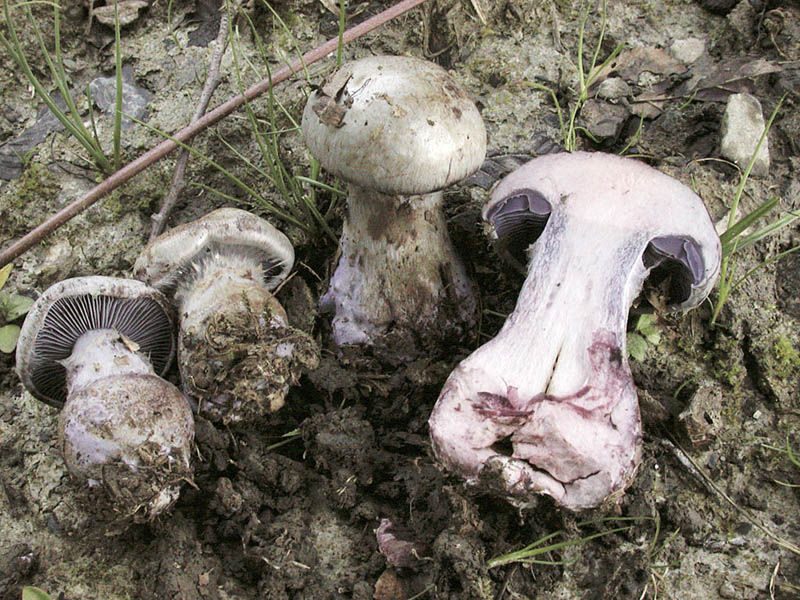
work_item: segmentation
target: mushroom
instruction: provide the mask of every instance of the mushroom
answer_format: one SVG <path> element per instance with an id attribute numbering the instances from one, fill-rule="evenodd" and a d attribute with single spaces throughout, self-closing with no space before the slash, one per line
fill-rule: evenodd
<path id="1" fill-rule="evenodd" d="M 80 277 L 56 283 L 37 299 L 23 323 L 17 347 L 16 368 L 25 387 L 38 399 L 62 410 L 59 416 L 59 445 L 68 470 L 75 478 L 104 491 L 111 504 L 109 508 L 126 519 L 149 520 L 166 511 L 178 497 L 181 482 L 191 477 L 190 457 L 195 425 L 187 399 L 177 388 L 162 378 L 176 351 L 169 303 L 161 293 L 138 281 L 107 277 Z"/>
<path id="2" fill-rule="evenodd" d="M 347 213 L 340 242 L 340 258 L 320 305 L 325 312 L 335 312 L 332 325 L 336 345 L 356 344 L 371 346 L 383 357 L 402 360 L 424 355 L 471 335 L 478 316 L 474 287 L 450 241 L 442 208 L 442 190 L 479 169 L 485 154 L 486 134 L 480 113 L 459 84 L 446 71 L 433 63 L 409 57 L 381 56 L 358 60 L 342 66 L 306 103 L 301 126 L 310 151 L 326 170 L 348 182 Z"/>
<path id="3" fill-rule="evenodd" d="M 699 304 L 709 293 L 719 272 L 721 245 L 701 198 L 678 181 L 638 161 L 605 154 L 579 152 L 541 156 L 516 169 L 497 185 L 483 211 L 499 240 L 527 236 L 524 246 L 530 245 L 527 277 L 514 310 L 497 336 L 464 359 L 447 379 L 429 421 L 435 454 L 445 465 L 474 484 L 482 484 L 521 506 L 532 502 L 534 494 L 546 494 L 568 509 L 585 509 L 619 497 L 633 478 L 641 457 L 641 428 L 636 391 L 627 361 L 626 326 L 628 311 L 647 277 L 671 276 L 662 283 L 671 310 L 686 310 Z"/>
<path id="4" fill-rule="evenodd" d="M 319 359 L 316 344 L 309 335 L 289 326 L 286 312 L 271 292 L 286 278 L 294 262 L 294 250 L 288 238 L 266 221 L 246 211 L 233 208 L 220 208 L 195 221 L 181 225 L 163 234 L 146 247 L 134 265 L 134 276 L 173 297 L 179 313 L 178 363 L 185 392 L 198 402 L 198 412 L 211 420 L 232 423 L 261 417 L 282 407 L 290 385 L 296 382 L 303 368 L 316 368 Z"/>

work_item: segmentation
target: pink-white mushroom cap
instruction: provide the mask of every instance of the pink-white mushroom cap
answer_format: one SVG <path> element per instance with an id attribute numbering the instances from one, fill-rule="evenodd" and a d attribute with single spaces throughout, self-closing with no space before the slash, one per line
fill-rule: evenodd
<path id="1" fill-rule="evenodd" d="M 481 483 L 517 503 L 529 503 L 535 494 L 546 494 L 570 509 L 589 508 L 621 493 L 633 477 L 640 460 L 641 430 L 636 392 L 628 366 L 625 341 L 628 310 L 651 271 L 666 264 L 673 273 L 668 299 L 676 309 L 688 309 L 702 301 L 714 285 L 721 261 L 720 242 L 700 197 L 680 182 L 640 162 L 603 153 L 580 153 L 542 156 L 522 166 L 499 183 L 483 213 L 500 239 L 532 233 L 527 276 L 515 309 L 497 336 L 461 362 L 446 382 L 429 421 L 434 450 L 443 463 L 473 483 Z"/>

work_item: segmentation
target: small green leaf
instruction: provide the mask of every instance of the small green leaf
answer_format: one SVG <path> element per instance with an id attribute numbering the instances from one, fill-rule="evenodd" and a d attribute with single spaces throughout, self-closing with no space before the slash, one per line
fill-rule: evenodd
<path id="1" fill-rule="evenodd" d="M 16 294 L 12 294 L 8 299 L 6 306 L 6 317 L 7 321 L 13 321 L 27 313 L 30 309 L 34 302 L 34 300 L 28 297 Z"/>
<path id="2" fill-rule="evenodd" d="M 36 587 L 30 586 L 24 586 L 22 590 L 22 600 L 51 600 L 51 597 L 47 593 L 40 589 Z"/>
<path id="3" fill-rule="evenodd" d="M 661 331 L 657 326 L 657 316 L 653 314 L 642 314 L 639 318 L 635 327 L 635 331 L 639 334 L 649 343 L 657 346 L 660 342 Z"/>
<path id="4" fill-rule="evenodd" d="M 629 332 L 627 335 L 627 346 L 628 354 L 637 361 L 642 361 L 645 357 L 647 342 L 643 336 L 634 332 Z"/>
<path id="5" fill-rule="evenodd" d="M 0 270 L 0 289 L 3 288 L 10 274 L 13 264 L 9 263 Z"/>
<path id="6" fill-rule="evenodd" d="M 7 325 L 0 328 L 0 352 L 11 354 L 15 349 L 20 331 L 20 327 L 16 325 Z"/>
<path id="7" fill-rule="evenodd" d="M 643 332 L 647 342 L 653 345 L 659 345 L 661 338 L 661 332 L 655 329 L 656 328 L 652 328 L 647 331 Z"/>
<path id="8" fill-rule="evenodd" d="M 657 317 L 653 314 L 642 314 L 637 321 L 635 328 L 638 331 L 642 331 L 647 328 L 653 327 L 657 321 Z"/>

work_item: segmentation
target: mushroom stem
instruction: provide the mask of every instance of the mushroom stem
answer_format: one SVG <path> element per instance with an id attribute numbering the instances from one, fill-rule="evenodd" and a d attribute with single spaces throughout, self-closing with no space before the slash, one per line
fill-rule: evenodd
<path id="1" fill-rule="evenodd" d="M 138 346 L 114 329 L 95 329 L 85 333 L 77 340 L 69 357 L 61 361 L 67 372 L 67 397 L 71 396 L 74 392 L 87 386 L 104 377 L 134 373 L 141 374 L 155 375 L 153 367 L 148 358 L 138 352 Z"/>
<path id="2" fill-rule="evenodd" d="M 287 326 L 286 313 L 269 290 L 263 272 L 263 268 L 259 259 L 240 255 L 217 253 L 195 267 L 195 274 L 180 285 L 176 291 L 175 298 L 181 316 L 180 327 L 181 333 L 179 341 L 190 331 L 205 331 L 208 325 L 208 320 L 221 312 L 232 314 L 250 311 L 257 311 L 265 306 L 269 306 L 275 320 L 274 326 Z"/>
<path id="3" fill-rule="evenodd" d="M 125 372 L 96 379 L 71 392 L 59 417 L 59 447 L 70 474 L 92 487 L 101 486 L 112 501 L 111 512 L 126 521 L 150 521 L 170 508 L 178 498 L 182 483 L 192 477 L 191 457 L 194 434 L 194 420 L 186 399 L 176 387 L 152 373 Z M 102 511 L 108 508 L 99 503 L 96 508 Z"/>
<path id="4" fill-rule="evenodd" d="M 626 357 L 626 325 L 628 310 L 643 286 L 644 279 L 652 274 L 670 309 L 685 310 L 698 304 L 710 293 L 720 266 L 720 242 L 700 197 L 671 177 L 636 161 L 599 153 L 545 155 L 523 165 L 500 181 L 484 209 L 484 218 L 491 223 L 495 235 L 510 248 L 528 248 L 528 273 L 516 307 L 497 336 L 461 362 L 446 382 L 429 422 L 435 452 L 442 461 L 474 483 L 479 483 L 524 506 L 534 494 L 548 494 L 567 509 L 585 509 L 619 497 L 634 475 L 641 456 L 641 430 L 636 392 Z"/>
<path id="5" fill-rule="evenodd" d="M 495 338 L 483 347 L 507 354 L 505 362 L 501 362 L 503 373 L 515 373 L 515 385 L 520 393 L 534 395 L 538 393 L 561 396 L 575 392 L 596 375 L 588 359 L 587 353 L 599 331 L 606 331 L 614 339 L 626 370 L 625 345 L 628 306 L 638 293 L 647 270 L 633 253 L 626 257 L 619 256 L 615 249 L 602 245 L 602 235 L 593 235 L 591 231 L 579 237 L 564 236 L 557 232 L 560 215 L 554 215 L 552 226 L 537 242 L 538 252 L 532 257 L 525 282 L 518 298 L 517 306 Z M 586 247 L 593 247 L 595 252 L 578 263 L 574 259 Z M 520 351 L 521 347 L 536 349 L 536 360 L 532 366 L 530 354 Z M 573 222 L 569 227 L 576 228 L 581 226 Z"/>
<path id="6" fill-rule="evenodd" d="M 350 183 L 348 198 L 348 211 L 340 243 L 340 258 L 328 290 L 321 300 L 322 310 L 335 313 L 333 331 L 335 344 L 366 344 L 391 349 L 391 354 L 400 359 L 414 357 L 422 349 L 441 344 L 444 336 L 451 342 L 463 338 L 477 320 L 475 292 L 449 237 L 443 212 L 441 192 L 412 196 L 382 194 Z"/>
<path id="7" fill-rule="evenodd" d="M 633 253 L 623 258 L 597 241 L 563 235 L 563 225 L 556 214 L 538 243 L 517 306 L 496 337 L 464 360 L 448 379 L 431 418 L 431 433 L 437 455 L 446 464 L 470 480 L 477 482 L 487 461 L 498 460 L 507 492 L 522 499 L 533 491 L 545 492 L 574 509 L 598 505 L 610 492 L 622 489 L 633 476 L 642 449 L 637 397 L 626 357 L 626 318 L 629 299 L 635 297 L 647 271 Z M 567 265 L 577 250 L 569 245 L 588 245 L 598 250 L 579 265 Z M 514 451 L 504 456 L 494 445 L 509 436 Z M 593 456 L 592 448 L 602 449 L 602 454 Z"/>
<path id="8" fill-rule="evenodd" d="M 67 399 L 59 417 L 59 445 L 70 474 L 92 486 L 104 484 L 113 501 L 114 510 L 135 521 L 151 520 L 169 508 L 178 499 L 182 480 L 191 477 L 191 444 L 194 432 L 194 421 L 186 399 L 176 387 L 156 375 L 149 359 L 138 351 L 138 345 L 114 329 L 106 328 L 88 331 L 78 338 L 69 357 L 60 362 L 66 370 Z"/>
<path id="9" fill-rule="evenodd" d="M 221 253 L 204 262 L 198 269 L 196 277 L 187 279 L 176 291 L 175 296 L 181 318 L 178 339 L 178 363 L 183 382 L 184 391 L 198 402 L 200 413 L 213 420 L 229 423 L 252 420 L 280 409 L 283 405 L 291 383 L 297 379 L 300 365 L 312 367 L 316 365 L 316 352 L 309 337 L 289 326 L 286 312 L 270 291 L 263 275 L 260 260 Z"/>

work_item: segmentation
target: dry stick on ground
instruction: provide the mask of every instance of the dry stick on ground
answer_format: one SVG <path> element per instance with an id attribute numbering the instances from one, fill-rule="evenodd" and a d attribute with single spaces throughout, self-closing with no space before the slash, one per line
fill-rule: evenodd
<path id="1" fill-rule="evenodd" d="M 221 10 L 218 35 L 215 41 L 217 45 L 213 55 L 204 87 L 200 96 L 199 101 L 191 121 L 193 123 L 200 119 L 206 111 L 211 98 L 220 81 L 220 64 L 226 48 L 229 28 L 228 23 L 228 10 Z M 182 148 L 176 163 L 170 187 L 163 201 L 160 211 L 152 216 L 152 224 L 150 236 L 151 242 L 165 230 L 167 221 L 180 193 L 185 187 L 185 181 L 184 176 L 190 153 L 187 148 Z"/>
<path id="2" fill-rule="evenodd" d="M 781 537 L 766 526 L 754 515 L 746 509 L 740 506 L 712 480 L 689 454 L 684 451 L 674 440 L 662 438 L 661 442 L 692 475 L 698 478 L 707 489 L 717 494 L 733 507 L 753 525 L 780 547 L 800 556 L 800 546 L 793 543 Z"/>
<path id="3" fill-rule="evenodd" d="M 200 132 L 266 91 L 272 86 L 285 80 L 302 69 L 303 65 L 311 64 L 335 51 L 339 42 L 339 37 L 331 39 L 305 54 L 301 58 L 275 72 L 273 76 L 258 83 L 209 112 L 199 119 L 178 132 L 170 139 L 164 141 L 110 176 L 83 196 L 52 216 L 0 253 L 0 269 L 68 221 L 79 214 L 126 181 L 165 156 L 181 143 L 185 143 Z M 428 0 L 402 0 L 402 1 L 344 32 L 342 36 L 342 43 L 349 43 Z"/>

